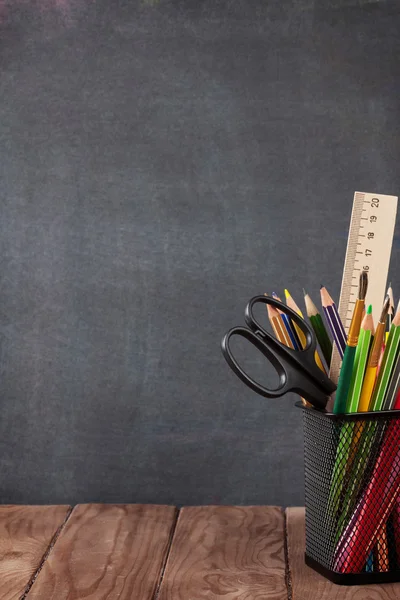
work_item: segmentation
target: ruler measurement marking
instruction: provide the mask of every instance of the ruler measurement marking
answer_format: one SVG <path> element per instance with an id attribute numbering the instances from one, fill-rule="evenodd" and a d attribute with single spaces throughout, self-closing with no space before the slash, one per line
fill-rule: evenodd
<path id="1" fill-rule="evenodd" d="M 368 272 L 370 285 L 367 292 L 366 304 L 372 304 L 375 323 L 379 315 L 386 290 L 386 282 L 393 236 L 397 207 L 397 197 L 378 194 L 356 192 L 354 196 L 340 296 L 338 309 L 346 330 L 350 325 L 357 296 L 358 285 L 353 282 L 359 279 L 359 272 L 364 269 Z M 339 355 L 335 347 L 333 354 L 330 373 L 333 381 L 337 382 L 341 363 Z"/>

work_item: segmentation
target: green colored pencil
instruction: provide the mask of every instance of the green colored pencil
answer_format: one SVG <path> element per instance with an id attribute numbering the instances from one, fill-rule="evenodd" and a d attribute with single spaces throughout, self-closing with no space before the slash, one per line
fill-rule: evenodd
<path id="1" fill-rule="evenodd" d="M 361 325 L 359 340 L 357 345 L 353 371 L 350 387 L 346 410 L 347 414 L 357 412 L 358 406 L 358 400 L 361 390 L 362 382 L 369 351 L 371 338 L 373 331 L 372 306 L 369 306 Z M 339 510 L 339 503 L 342 492 L 344 482 L 349 469 L 349 458 L 352 447 L 352 442 L 354 429 L 356 422 L 353 421 L 344 423 L 340 431 L 339 442 L 337 447 L 334 467 L 331 479 L 330 495 L 329 501 L 333 515 Z"/>
<path id="2" fill-rule="evenodd" d="M 346 412 L 347 401 L 349 390 L 353 369 L 356 351 L 356 346 L 347 344 L 345 350 L 342 364 L 338 383 L 333 411 L 334 414 L 342 414 Z"/>
<path id="3" fill-rule="evenodd" d="M 355 356 L 360 330 L 361 322 L 363 315 L 365 300 L 368 284 L 368 276 L 366 271 L 362 271 L 360 276 L 358 296 L 356 302 L 350 327 L 345 350 L 336 393 L 333 410 L 333 414 L 341 414 L 345 413 L 350 383 L 351 381 Z"/>
<path id="4" fill-rule="evenodd" d="M 382 363 L 374 389 L 371 400 L 372 410 L 377 411 L 384 409 L 383 404 L 392 371 L 400 345 L 400 302 L 396 313 L 393 319 L 389 336 L 383 357 Z"/>
<path id="5" fill-rule="evenodd" d="M 393 369 L 384 402 L 384 408 L 389 410 L 394 409 L 399 409 L 400 399 L 399 393 L 400 387 L 400 353 L 398 353 Z M 396 401 L 399 396 L 399 402 Z"/>
<path id="6" fill-rule="evenodd" d="M 322 352 L 328 367 L 330 366 L 332 351 L 332 343 L 327 332 L 320 314 L 317 308 L 308 294 L 304 290 L 304 299 L 307 313 L 313 329 L 315 333 Z"/>
<path id="7" fill-rule="evenodd" d="M 374 325 L 372 315 L 372 306 L 369 305 L 361 325 L 359 341 L 358 341 L 351 383 L 350 384 L 350 390 L 347 402 L 346 412 L 350 413 L 354 413 L 358 411 L 358 405 L 360 397 L 366 365 L 367 365 L 368 356 L 372 338 L 374 333 Z"/>
<path id="8" fill-rule="evenodd" d="M 353 370 L 360 332 L 361 321 L 363 312 L 367 287 L 367 277 L 365 271 L 360 277 L 359 293 L 350 327 L 337 389 L 333 412 L 336 414 L 341 414 L 346 412 L 347 398 L 351 396 L 349 393 Z M 343 487 L 348 469 L 348 459 L 350 451 L 354 428 L 354 422 L 346 422 L 341 426 L 334 467 L 332 473 L 330 491 L 328 503 L 328 508 L 331 517 L 336 515 L 339 510 Z M 357 356 L 360 357 L 360 349 Z"/>
<path id="9" fill-rule="evenodd" d="M 339 441 L 336 453 L 335 463 L 331 479 L 331 487 L 329 500 L 332 512 L 336 514 L 339 508 L 339 503 L 342 493 L 344 483 L 351 467 L 351 460 L 354 456 L 355 448 L 353 444 L 354 434 L 360 424 L 356 421 L 352 421 L 344 424 L 340 431 Z M 374 325 L 372 315 L 372 306 L 370 305 L 362 322 L 359 339 L 357 346 L 353 372 L 347 404 L 346 413 L 355 413 L 358 409 L 358 403 L 362 385 L 364 373 L 367 362 Z M 352 450 L 352 456 L 350 456 Z"/>

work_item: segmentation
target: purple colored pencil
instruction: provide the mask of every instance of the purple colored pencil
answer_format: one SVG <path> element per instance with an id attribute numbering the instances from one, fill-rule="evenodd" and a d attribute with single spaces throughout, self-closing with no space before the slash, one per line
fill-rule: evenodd
<path id="1" fill-rule="evenodd" d="M 321 287 L 320 294 L 321 292 L 321 300 L 324 312 L 326 318 L 337 348 L 341 359 L 343 359 L 344 352 L 346 347 L 347 337 L 341 320 L 335 304 L 325 287 Z"/>

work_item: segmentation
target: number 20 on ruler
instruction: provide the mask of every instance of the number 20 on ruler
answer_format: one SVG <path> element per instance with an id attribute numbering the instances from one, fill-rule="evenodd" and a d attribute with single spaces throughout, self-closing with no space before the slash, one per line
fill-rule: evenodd
<path id="1" fill-rule="evenodd" d="M 365 225 L 365 226 L 361 224 L 360 229 L 370 229 L 366 234 L 367 242 L 374 239 L 375 233 L 373 230 L 374 225 L 378 220 L 378 214 L 372 214 L 368 217 L 362 217 L 361 220 L 367 220 L 369 223 Z M 371 209 L 379 209 L 379 198 L 375 197 L 371 199 L 370 205 Z M 366 247 L 364 252 L 366 259 L 372 256 L 373 251 L 372 244 L 369 244 L 370 248 Z M 363 270 L 369 271 L 369 265 L 367 261 L 363 268 Z M 367 211 L 367 209 L 363 207 L 363 212 Z M 361 235 L 360 237 L 365 237 Z"/>

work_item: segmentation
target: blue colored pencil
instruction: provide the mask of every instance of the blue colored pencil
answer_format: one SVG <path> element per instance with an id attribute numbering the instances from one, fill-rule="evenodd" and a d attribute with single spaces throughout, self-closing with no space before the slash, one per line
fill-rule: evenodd
<path id="1" fill-rule="evenodd" d="M 278 309 L 278 313 L 279 312 L 289 336 L 290 339 L 295 350 L 301 350 L 300 342 L 291 321 L 290 317 L 283 312 Z M 274 291 L 272 295 L 276 300 L 281 301 L 281 300 Z"/>

